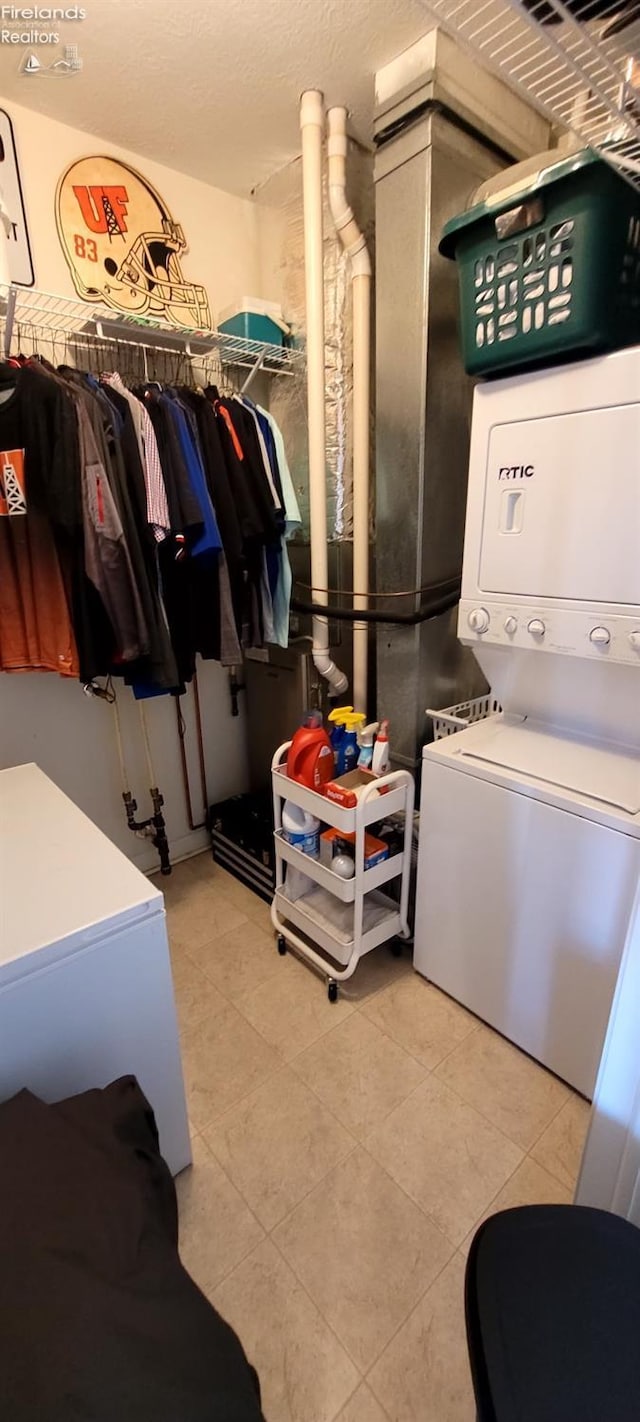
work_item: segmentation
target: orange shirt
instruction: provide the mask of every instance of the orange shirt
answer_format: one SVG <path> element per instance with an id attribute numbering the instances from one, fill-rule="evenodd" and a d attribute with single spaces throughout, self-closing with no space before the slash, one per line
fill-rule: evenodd
<path id="1" fill-rule="evenodd" d="M 10 671 L 46 670 L 73 677 L 79 676 L 78 655 L 61 571 L 52 531 L 44 514 L 29 508 L 25 483 L 24 450 L 0 451 L 0 670 Z"/>

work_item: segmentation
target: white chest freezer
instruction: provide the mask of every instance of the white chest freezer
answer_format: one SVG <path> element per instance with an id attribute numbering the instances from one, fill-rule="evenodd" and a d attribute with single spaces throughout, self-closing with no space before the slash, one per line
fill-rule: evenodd
<path id="1" fill-rule="evenodd" d="M 575 741 L 541 726 L 506 720 L 498 715 L 424 749 L 414 959 L 417 970 L 585 1095 L 592 1095 L 620 960 L 640 870 L 640 756 L 606 746 Z"/>
<path id="2" fill-rule="evenodd" d="M 163 1153 L 174 1175 L 189 1164 L 191 1157 L 163 896 L 92 823 L 34 764 L 0 771 L 0 1101 L 27 1087 L 46 1101 L 54 1101 L 129 1074 L 135 1075 L 154 1109 Z"/>

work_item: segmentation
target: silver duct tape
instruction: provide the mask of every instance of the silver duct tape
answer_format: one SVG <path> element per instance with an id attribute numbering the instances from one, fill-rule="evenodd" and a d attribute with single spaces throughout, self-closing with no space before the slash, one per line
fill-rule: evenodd
<path id="1" fill-rule="evenodd" d="M 350 291 L 347 276 L 347 261 L 333 229 L 325 189 L 324 214 L 325 341 L 327 500 L 328 535 L 331 540 L 349 536 L 353 518 L 350 443 L 350 404 L 352 384 Z M 306 381 L 303 376 L 271 381 L 270 408 L 282 430 L 292 475 L 298 496 L 303 524 L 302 538 L 309 538 L 309 514 Z M 305 339 L 304 243 L 301 190 L 285 206 L 285 236 L 282 263 L 283 311 L 295 335 Z"/>
<path id="2" fill-rule="evenodd" d="M 352 330 L 348 260 L 340 244 L 333 238 L 325 244 L 325 339 L 327 484 L 329 536 L 340 540 L 352 535 L 353 522 L 352 445 L 351 433 L 352 365 Z"/>
<path id="3" fill-rule="evenodd" d="M 353 530 L 352 436 L 353 346 L 351 289 L 349 262 L 334 229 L 324 180 L 324 233 L 327 510 L 329 541 L 350 540 Z M 304 376 L 271 380 L 269 406 L 282 431 L 303 522 L 302 539 L 309 539 L 308 436 L 306 382 Z M 298 159 L 287 174 L 289 199 L 278 203 L 285 215 L 285 234 L 281 266 L 283 312 L 295 335 L 304 340 L 305 326 L 304 250 L 301 163 Z M 351 145 L 348 179 L 349 196 L 370 239 L 373 225 L 373 160 L 370 154 Z M 261 189 L 261 200 L 269 202 L 269 182 Z"/>

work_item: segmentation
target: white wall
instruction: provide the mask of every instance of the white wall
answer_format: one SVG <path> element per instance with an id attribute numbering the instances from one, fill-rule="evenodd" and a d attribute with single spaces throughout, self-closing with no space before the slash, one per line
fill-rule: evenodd
<path id="1" fill-rule="evenodd" d="M 121 158 L 146 175 L 167 203 L 173 217 L 182 225 L 188 246 L 183 266 L 187 279 L 203 284 L 208 292 L 212 317 L 235 299 L 249 293 L 279 300 L 279 291 L 273 292 L 272 281 L 276 281 L 277 262 L 271 262 L 262 248 L 262 238 L 271 227 L 266 213 L 264 223 L 258 205 L 230 194 L 102 140 L 12 103 L 4 103 L 0 96 L 0 105 L 12 118 L 22 180 L 38 288 L 72 296 L 76 295 L 56 232 L 54 210 L 57 180 L 72 160 L 99 153 Z M 263 268 L 269 282 L 269 290 L 261 290 Z M 277 229 L 273 229 L 273 241 L 277 241 Z"/>
<path id="2" fill-rule="evenodd" d="M 283 231 L 279 216 L 213 187 L 14 104 L 0 101 L 13 121 L 38 288 L 65 295 L 75 295 L 55 228 L 54 197 L 58 176 L 72 160 L 98 152 L 124 158 L 151 180 L 184 230 L 189 249 L 184 259 L 185 277 L 207 287 L 212 316 L 235 299 L 250 294 L 280 301 L 278 245 Z M 48 674 L 0 675 L 0 767 L 34 761 L 142 868 L 158 867 L 154 849 L 126 829 L 112 715 L 108 705 L 87 699 L 80 686 Z M 242 695 L 240 717 L 232 719 L 226 673 L 215 663 L 200 663 L 199 674 L 210 803 L 246 788 L 245 721 Z M 183 792 L 173 698 L 162 697 L 146 703 L 157 780 L 165 799 L 167 830 L 174 859 L 207 844 L 205 831 L 190 834 Z M 124 686 L 119 693 L 127 765 L 132 792 L 138 798 L 140 816 L 149 815 L 148 778 L 139 731 L 138 715 L 130 692 Z M 191 691 L 184 700 L 194 819 L 202 817 Z"/>

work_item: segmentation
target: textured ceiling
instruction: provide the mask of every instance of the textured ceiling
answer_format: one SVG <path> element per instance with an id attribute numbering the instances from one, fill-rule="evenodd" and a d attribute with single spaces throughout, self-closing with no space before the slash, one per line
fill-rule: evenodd
<path id="1" fill-rule="evenodd" d="M 373 73 L 430 28 L 422 0 L 86 0 L 84 21 L 54 25 L 65 44 L 77 44 L 83 63 L 82 72 L 64 77 L 19 74 L 24 47 L 0 46 L 0 94 L 55 118 L 237 193 L 247 195 L 299 152 L 297 107 L 300 91 L 311 86 L 324 89 L 328 103 L 344 103 L 350 108 L 352 133 L 364 143 L 372 141 Z M 42 61 L 52 56 L 43 45 L 35 51 Z"/>

